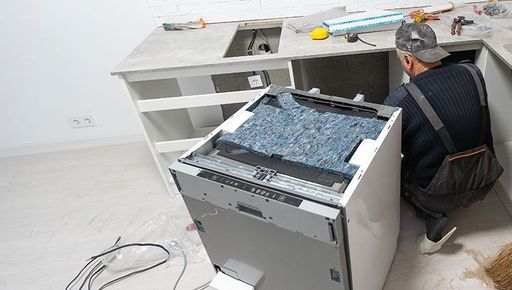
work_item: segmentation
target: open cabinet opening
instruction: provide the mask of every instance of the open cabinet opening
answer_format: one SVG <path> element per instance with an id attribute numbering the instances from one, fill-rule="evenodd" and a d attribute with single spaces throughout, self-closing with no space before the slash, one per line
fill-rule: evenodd
<path id="1" fill-rule="evenodd" d="M 348 98 L 352 98 L 359 93 L 365 95 L 365 101 L 373 103 L 382 104 L 388 95 L 405 82 L 409 82 L 409 77 L 405 75 L 402 69 L 394 51 L 390 52 L 386 52 L 308 59 L 292 61 L 292 66 L 295 84 L 296 88 L 302 90 L 309 90 L 312 88 L 319 88 L 322 94 L 341 96 Z M 475 61 L 476 50 L 450 52 L 450 56 L 443 60 L 444 63 L 456 63 L 464 60 Z"/>
<path id="2" fill-rule="evenodd" d="M 237 31 L 229 47 L 228 47 L 224 57 L 234 57 L 274 53 L 278 53 L 279 46 L 282 28 L 282 22 L 278 22 L 271 25 L 268 27 L 261 27 L 257 25 L 252 27 L 248 26 L 240 26 Z"/>
<path id="3" fill-rule="evenodd" d="M 322 94 L 352 98 L 359 93 L 365 95 L 365 101 L 369 102 L 382 104 L 389 91 L 389 73 L 388 52 L 367 54 L 308 59 L 292 61 L 292 67 L 295 80 L 295 88 L 308 91 L 312 88 L 319 88 Z"/>
<path id="4" fill-rule="evenodd" d="M 290 77 L 288 69 L 276 69 L 272 70 L 258 71 L 241 72 L 225 74 L 212 75 L 211 78 L 217 93 L 228 92 L 241 91 L 257 89 L 262 89 L 272 84 L 280 86 L 291 86 Z M 251 86 L 251 79 L 255 77 L 260 80 L 261 84 Z"/>

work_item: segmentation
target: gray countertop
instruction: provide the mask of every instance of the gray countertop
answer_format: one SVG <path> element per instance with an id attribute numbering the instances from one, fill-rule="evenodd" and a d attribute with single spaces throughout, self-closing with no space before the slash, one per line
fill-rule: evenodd
<path id="1" fill-rule="evenodd" d="M 111 74 L 116 75 L 128 75 L 132 73 L 138 73 L 162 71 L 171 71 L 183 69 L 198 68 L 208 69 L 223 65 L 253 64 L 309 58 L 377 52 L 382 51 L 392 51 L 394 47 L 394 31 L 388 31 L 362 34 L 359 36 L 366 41 L 378 45 L 374 47 L 359 42 L 355 43 L 347 43 L 343 37 L 330 37 L 326 40 L 318 41 L 311 40 L 308 33 L 296 33 L 285 27 L 287 21 L 285 18 L 278 53 L 269 55 L 246 56 L 225 58 L 223 57 L 235 34 L 239 25 L 239 22 L 211 24 L 204 29 L 183 31 L 164 31 L 161 27 L 157 28 L 128 55 L 115 69 Z M 442 21 L 428 22 L 436 32 L 439 44 L 446 47 L 457 45 L 485 45 L 502 59 L 512 69 L 512 53 L 503 46 L 512 42 L 512 19 L 501 19 L 500 24 L 501 28 L 484 37 L 451 36 L 448 21 Z M 451 19 L 463 12 L 467 13 L 470 7 L 466 6 L 441 15 L 447 19 Z M 414 9 L 404 10 L 405 13 Z"/>

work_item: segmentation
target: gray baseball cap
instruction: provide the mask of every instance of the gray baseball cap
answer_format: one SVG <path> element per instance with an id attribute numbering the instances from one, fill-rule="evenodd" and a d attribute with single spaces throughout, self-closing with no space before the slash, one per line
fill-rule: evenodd
<path id="1" fill-rule="evenodd" d="M 429 25 L 422 23 L 406 23 L 404 22 L 400 28 L 398 28 L 395 34 L 395 44 L 397 49 L 410 53 L 415 57 L 424 62 L 429 63 L 434 63 L 450 55 L 450 54 L 438 45 L 436 35 L 435 33 Z"/>

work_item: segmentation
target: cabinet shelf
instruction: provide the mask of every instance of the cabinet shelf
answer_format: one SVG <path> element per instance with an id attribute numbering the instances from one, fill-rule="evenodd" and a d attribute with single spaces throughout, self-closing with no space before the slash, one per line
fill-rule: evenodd
<path id="1" fill-rule="evenodd" d="M 185 151 L 189 149 L 195 144 L 204 138 L 189 138 L 191 139 L 187 139 L 168 141 L 155 142 L 155 147 L 158 153 L 166 153 L 180 151 Z"/>
<path id="2" fill-rule="evenodd" d="M 154 99 L 139 100 L 137 102 L 139 109 L 142 113 L 169 110 L 189 108 L 210 106 L 215 105 L 242 103 L 247 102 L 259 94 L 263 90 L 260 89 L 256 90 L 252 90 L 232 92 L 219 93 L 195 95 L 190 96 L 170 97 Z"/>
<path id="3" fill-rule="evenodd" d="M 155 149 L 159 153 L 168 153 L 182 151 L 186 151 L 202 139 L 213 130 L 216 128 L 215 126 L 213 127 L 208 127 L 196 129 L 192 129 L 188 136 L 181 136 L 185 138 L 180 139 L 170 140 L 165 140 L 154 142 Z"/>

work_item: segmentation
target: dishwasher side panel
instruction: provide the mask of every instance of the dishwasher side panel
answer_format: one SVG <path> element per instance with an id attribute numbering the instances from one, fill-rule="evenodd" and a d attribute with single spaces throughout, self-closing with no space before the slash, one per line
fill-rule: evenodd
<path id="1" fill-rule="evenodd" d="M 401 121 L 401 111 L 396 111 L 392 124 L 385 127 L 385 137 L 382 142 L 377 148 L 372 161 L 361 175 L 357 174 L 354 178 L 360 178 L 356 187 L 347 202 L 345 208 L 347 224 L 348 246 L 350 257 L 353 290 L 380 290 L 384 285 L 388 272 L 393 261 L 396 250 L 400 224 L 400 209 Z"/>

